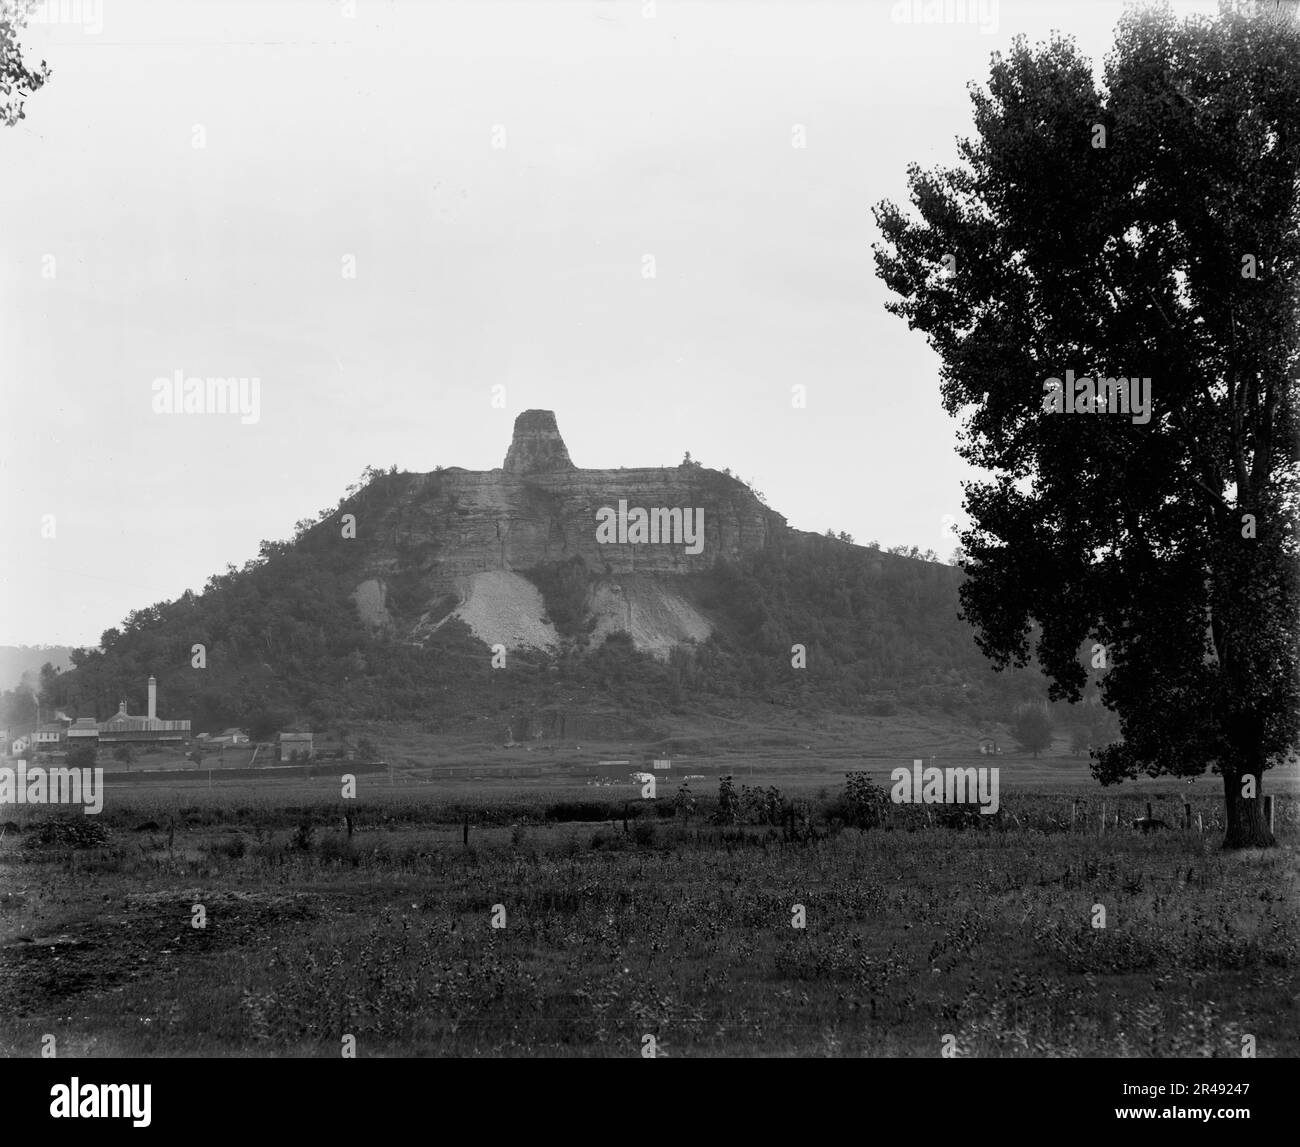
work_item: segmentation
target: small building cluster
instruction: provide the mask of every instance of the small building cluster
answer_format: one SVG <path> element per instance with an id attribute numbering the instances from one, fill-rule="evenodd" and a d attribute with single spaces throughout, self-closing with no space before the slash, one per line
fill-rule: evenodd
<path id="1" fill-rule="evenodd" d="M 250 739 L 248 735 L 241 729 L 234 727 L 230 727 L 217 734 L 201 733 L 195 737 L 195 741 L 205 747 L 214 747 L 223 748 L 227 746 L 236 746 L 248 744 Z"/>
<path id="2" fill-rule="evenodd" d="M 111 748 L 121 745 L 153 745 L 180 744 L 189 739 L 191 720 L 165 720 L 157 717 L 157 685 L 155 676 L 148 677 L 148 711 L 146 715 L 133 715 L 128 712 L 125 700 L 121 702 L 117 713 L 102 723 L 90 717 L 73 719 L 61 711 L 56 711 L 55 719 L 41 724 L 29 732 L 18 733 L 11 739 L 7 730 L 2 740 L 12 755 L 17 756 L 30 751 L 57 751 L 83 744 Z"/>
<path id="3" fill-rule="evenodd" d="M 0 753 L 15 756 L 39 752 L 62 752 L 81 744 L 110 749 L 120 746 L 148 746 L 187 747 L 191 741 L 191 720 L 164 720 L 157 715 L 157 680 L 151 675 L 147 682 L 148 709 L 145 715 L 130 714 L 123 700 L 114 716 L 101 722 L 92 717 L 73 718 L 57 710 L 53 719 L 30 729 L 0 729 Z M 281 732 L 278 736 L 278 761 L 286 763 L 315 759 L 314 734 L 310 732 Z M 193 737 L 193 746 L 205 749 L 251 747 L 250 736 L 242 729 L 230 726 L 219 733 L 199 733 Z"/>

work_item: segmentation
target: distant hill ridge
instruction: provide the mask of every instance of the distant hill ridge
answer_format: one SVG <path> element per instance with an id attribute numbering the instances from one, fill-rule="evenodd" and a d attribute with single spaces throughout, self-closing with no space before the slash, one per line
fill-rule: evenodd
<path id="1" fill-rule="evenodd" d="M 0 690 L 11 690 L 24 683 L 36 687 L 41 667 L 48 662 L 58 669 L 64 669 L 70 665 L 71 648 L 66 646 L 44 645 L 2 645 L 0 649 Z"/>

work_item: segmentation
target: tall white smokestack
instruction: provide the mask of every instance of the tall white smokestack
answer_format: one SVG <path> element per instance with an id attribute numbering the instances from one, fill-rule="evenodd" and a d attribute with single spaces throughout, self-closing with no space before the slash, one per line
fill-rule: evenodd
<path id="1" fill-rule="evenodd" d="M 156 719 L 156 681 L 155 677 L 151 675 L 148 680 L 148 708 L 147 713 L 148 717 L 151 721 Z"/>

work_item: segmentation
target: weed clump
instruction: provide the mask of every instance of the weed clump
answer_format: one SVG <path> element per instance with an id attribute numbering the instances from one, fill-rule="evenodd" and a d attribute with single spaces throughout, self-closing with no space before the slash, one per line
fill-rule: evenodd
<path id="1" fill-rule="evenodd" d="M 53 847 L 76 848 L 93 848 L 106 846 L 111 841 L 111 833 L 107 826 L 94 819 L 85 816 L 76 818 L 57 818 L 42 821 L 31 830 L 24 840 L 23 848 L 36 849 Z"/>

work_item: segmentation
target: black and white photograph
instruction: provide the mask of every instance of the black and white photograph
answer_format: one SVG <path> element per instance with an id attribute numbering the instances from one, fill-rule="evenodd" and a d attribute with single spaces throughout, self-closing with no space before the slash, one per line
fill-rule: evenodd
<path id="1" fill-rule="evenodd" d="M 382 1059 L 414 1105 L 433 1077 L 401 1060 L 867 1060 L 883 1093 L 927 1079 L 1013 1080 L 1059 1129 L 1245 1124 L 1264 1132 L 1268 1065 L 1300 1054 L 1300 2 L 1276 0 L 0 0 L 0 1055 L 32 1127 L 161 1129 L 202 1078 L 329 1090 Z M 260 1061 L 337 1062 L 328 1075 L 268 1076 Z M 685 1082 L 643 1061 L 622 1086 Z"/>

